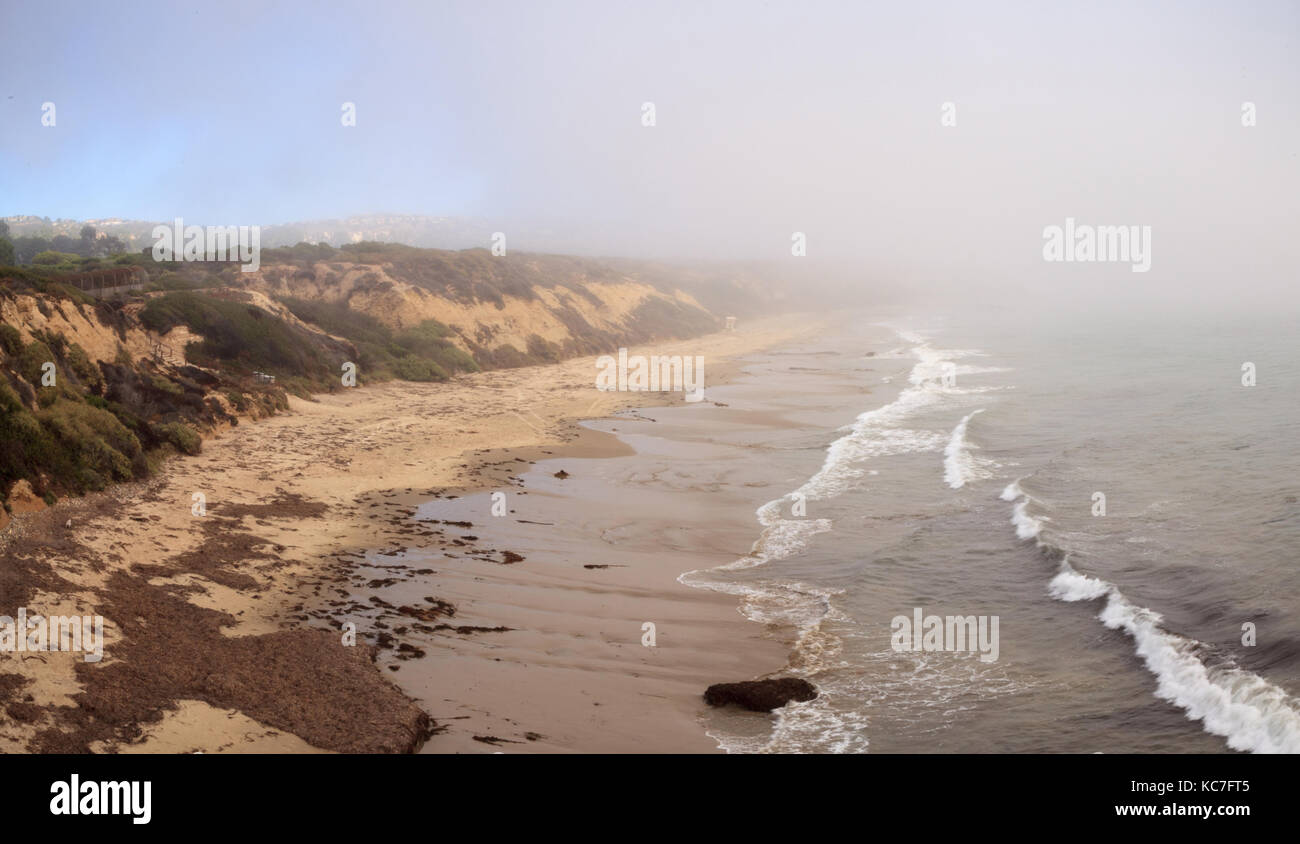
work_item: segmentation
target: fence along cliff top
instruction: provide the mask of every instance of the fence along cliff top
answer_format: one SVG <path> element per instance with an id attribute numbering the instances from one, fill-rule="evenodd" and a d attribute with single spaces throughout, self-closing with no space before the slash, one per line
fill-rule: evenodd
<path id="1" fill-rule="evenodd" d="M 57 277 L 55 281 L 75 287 L 92 296 L 99 298 L 117 292 L 141 289 L 147 280 L 147 275 L 141 267 L 115 267 L 99 269 Z"/>

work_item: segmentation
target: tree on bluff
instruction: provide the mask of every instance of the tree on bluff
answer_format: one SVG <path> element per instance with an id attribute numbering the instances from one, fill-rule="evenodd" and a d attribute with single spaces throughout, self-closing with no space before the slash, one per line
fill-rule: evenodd
<path id="1" fill-rule="evenodd" d="M 10 266 L 16 264 L 16 252 L 13 244 L 9 238 L 10 229 L 6 221 L 0 219 L 0 266 Z"/>

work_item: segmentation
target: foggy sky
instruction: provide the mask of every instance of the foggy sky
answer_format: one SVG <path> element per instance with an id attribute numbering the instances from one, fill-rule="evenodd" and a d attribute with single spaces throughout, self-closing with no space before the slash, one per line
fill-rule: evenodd
<path id="1" fill-rule="evenodd" d="M 195 220 L 227 224 L 266 224 L 382 211 L 473 216 L 524 234 L 527 248 L 638 256 L 789 261 L 792 232 L 807 233 L 808 265 L 966 295 L 1006 289 L 1194 298 L 1215 290 L 1270 297 L 1293 291 L 1300 252 L 1293 229 L 1300 216 L 1300 7 L 1293 3 L 1182 3 L 574 2 L 105 4 L 0 2 L 0 29 L 10 34 L 0 69 L 0 214 Z M 1042 230 L 1068 218 L 1093 225 L 1148 225 L 1152 230 L 1152 270 L 1136 275 L 1125 265 L 1045 264 Z M 39 126 L 40 103 L 57 102 L 59 126 Z M 357 127 L 340 126 L 340 104 L 356 103 Z M 655 103 L 657 126 L 642 126 L 642 103 Z M 956 126 L 940 125 L 944 102 L 955 104 Z M 1257 126 L 1240 123 L 1246 100 L 1257 108 Z"/>

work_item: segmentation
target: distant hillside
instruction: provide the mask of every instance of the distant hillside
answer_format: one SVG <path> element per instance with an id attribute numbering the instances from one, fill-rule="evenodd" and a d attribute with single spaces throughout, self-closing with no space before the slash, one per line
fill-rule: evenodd
<path id="1" fill-rule="evenodd" d="M 167 453 L 198 451 L 204 432 L 285 410 L 289 392 L 301 397 L 341 389 L 345 363 L 355 363 L 358 384 L 391 379 L 437 382 L 466 371 L 550 362 L 577 355 L 612 352 L 621 346 L 692 337 L 721 328 L 723 316 L 749 314 L 770 308 L 779 298 L 758 276 L 636 262 L 525 254 L 494 257 L 484 250 L 445 251 L 366 242 L 338 249 L 322 244 L 263 250 L 260 271 L 243 274 L 235 263 L 156 262 L 141 253 L 80 260 L 59 266 L 0 267 L 0 493 L 7 509 L 16 500 L 46 500 L 148 475 Z M 134 285 L 95 300 L 78 287 L 97 268 L 131 279 Z"/>
<path id="2" fill-rule="evenodd" d="M 405 244 L 420 247 L 459 249 L 487 246 L 495 229 L 491 223 L 466 218 L 403 214 L 370 214 L 344 218 L 261 225 L 262 247 L 292 246 L 301 242 L 330 244 L 336 246 L 367 241 Z M 78 220 L 45 218 L 25 215 L 0 218 L 8 223 L 12 238 L 39 237 L 51 240 L 56 237 L 78 238 L 83 227 L 89 225 L 106 236 L 118 238 L 133 253 L 153 245 L 152 231 L 156 225 L 171 225 L 173 220 L 151 221 L 114 218 Z M 246 221 L 186 219 L 186 224 L 209 225 L 252 224 Z"/>
<path id="3" fill-rule="evenodd" d="M 605 352 L 624 344 L 693 336 L 719 329 L 732 304 L 747 312 L 770 303 L 760 287 L 734 282 L 729 303 L 711 287 L 699 285 L 720 313 L 703 304 L 692 292 L 685 273 L 629 264 L 619 267 L 596 259 L 517 253 L 497 257 L 481 249 L 452 252 L 364 242 L 336 250 L 321 246 L 275 250 L 257 273 L 243 274 L 232 283 L 285 301 L 302 318 L 322 317 L 324 305 L 368 316 L 393 331 L 407 331 L 431 320 L 447 327 L 447 337 L 482 366 L 497 367 L 556 360 L 580 354 Z M 300 302 L 318 303 L 309 313 Z"/>

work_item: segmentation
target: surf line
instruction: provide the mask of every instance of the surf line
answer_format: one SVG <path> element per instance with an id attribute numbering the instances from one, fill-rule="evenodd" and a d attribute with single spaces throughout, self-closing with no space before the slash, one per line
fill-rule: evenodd
<path id="1" fill-rule="evenodd" d="M 1048 590 L 1052 598 L 1066 602 L 1106 600 L 1097 617 L 1107 629 L 1124 631 L 1133 641 L 1137 653 L 1156 680 L 1155 696 L 1182 708 L 1190 719 L 1200 721 L 1205 731 L 1224 738 L 1231 749 L 1267 753 L 1300 753 L 1300 700 L 1257 674 L 1230 664 L 1212 665 L 1201 660 L 1202 643 L 1163 629 L 1161 613 L 1131 603 L 1114 583 L 1075 570 L 1067 553 L 1044 540 L 1042 533 L 1049 518 L 1028 513 L 1030 502 L 1037 503 L 1020 485 L 1020 478 L 1006 487 L 1000 498 L 1014 503 L 1011 522 L 1019 539 L 1032 541 L 1059 564 Z"/>

